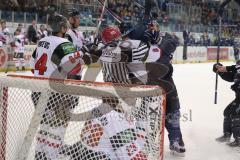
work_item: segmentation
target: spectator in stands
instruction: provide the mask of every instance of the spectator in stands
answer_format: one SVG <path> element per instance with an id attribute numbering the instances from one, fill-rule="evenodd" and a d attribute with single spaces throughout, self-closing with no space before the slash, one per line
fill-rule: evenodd
<path id="1" fill-rule="evenodd" d="M 239 49 L 236 45 L 233 47 L 234 51 L 234 55 L 235 61 L 238 61 L 239 59 Z"/>
<path id="2" fill-rule="evenodd" d="M 211 44 L 211 40 L 210 39 L 207 31 L 205 31 L 201 37 L 202 45 L 207 47 L 208 46 L 212 45 Z"/>
<path id="3" fill-rule="evenodd" d="M 39 41 L 40 39 L 45 37 L 48 36 L 48 31 L 47 33 L 46 27 L 43 23 L 40 27 L 40 28 L 37 32 L 37 37 Z"/>
<path id="4" fill-rule="evenodd" d="M 196 45 L 196 41 L 193 33 L 191 33 L 189 37 L 189 42 L 187 43 L 191 46 L 192 46 Z"/>
<path id="5" fill-rule="evenodd" d="M 29 43 L 37 43 L 37 26 L 36 21 L 34 18 L 32 21 L 32 25 L 29 26 L 27 32 L 27 37 L 29 41 Z"/>

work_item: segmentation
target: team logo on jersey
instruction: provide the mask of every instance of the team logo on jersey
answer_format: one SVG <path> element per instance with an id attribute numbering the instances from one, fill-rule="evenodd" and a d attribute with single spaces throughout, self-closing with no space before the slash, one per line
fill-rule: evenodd
<path id="1" fill-rule="evenodd" d="M 130 128 L 118 133 L 110 138 L 110 141 L 114 150 L 116 150 L 121 147 L 134 141 L 135 139 L 136 141 L 136 134 L 134 130 L 135 129 Z"/>
<path id="2" fill-rule="evenodd" d="M 137 145 L 133 143 L 128 146 L 126 148 L 127 153 L 130 158 L 131 156 L 131 160 L 147 160 L 147 155 L 141 151 L 138 150 L 140 149 L 136 146 Z"/>
<path id="3" fill-rule="evenodd" d="M 60 45 L 62 46 L 65 56 L 66 55 L 71 53 L 75 53 L 76 51 L 76 49 L 72 43 L 64 43 Z"/>
<path id="4" fill-rule="evenodd" d="M 82 131 L 81 132 L 81 136 L 80 134 L 83 143 L 84 143 L 91 147 L 97 147 L 103 134 L 104 129 L 103 128 L 101 124 L 97 123 L 93 123 L 92 121 L 87 121 L 89 122 L 86 122 L 84 127 Z"/>
<path id="5" fill-rule="evenodd" d="M 133 160 L 148 160 L 148 158 L 146 154 L 141 151 L 139 152 L 132 158 L 130 159 Z"/>
<path id="6" fill-rule="evenodd" d="M 158 52 L 161 51 L 157 48 L 153 48 L 152 51 L 154 52 Z"/>

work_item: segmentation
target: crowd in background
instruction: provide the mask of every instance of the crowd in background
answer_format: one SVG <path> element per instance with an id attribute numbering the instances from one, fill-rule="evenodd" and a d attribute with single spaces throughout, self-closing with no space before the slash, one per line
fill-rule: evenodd
<path id="1" fill-rule="evenodd" d="M 184 32 L 185 29 L 190 31 L 187 42 L 188 45 L 215 45 L 217 44 L 218 18 L 218 10 L 219 2 L 206 1 L 182 0 L 157 0 L 160 9 L 159 14 L 158 21 L 162 28 L 171 26 L 170 28 L 172 32 L 176 31 L 180 32 Z M 65 3 L 68 7 L 70 6 L 75 7 L 80 10 L 81 16 L 81 25 L 88 26 L 96 26 L 97 22 L 97 18 L 94 19 L 94 17 L 98 17 L 101 12 L 101 8 L 98 3 L 94 0 L 43 0 L 39 1 L 27 0 L 10 0 L 0 4 L 0 9 L 29 11 L 33 10 L 38 12 L 39 15 L 38 20 L 45 19 L 42 24 L 46 23 L 46 14 L 52 4 L 59 5 L 59 9 L 65 10 L 61 8 Z M 133 25 L 144 17 L 144 9 L 140 6 L 144 6 L 144 0 L 136 0 L 137 4 L 130 0 L 108 0 L 108 7 L 125 21 L 130 21 Z M 223 23 L 221 44 L 228 46 L 233 44 L 234 38 L 240 38 L 240 22 L 235 9 L 228 8 L 223 15 Z M 194 26 L 203 26 L 201 31 L 202 35 L 201 37 L 196 37 L 194 33 L 195 31 Z M 106 21 L 111 23 L 115 20 L 108 14 L 104 16 Z M 207 36 L 209 31 L 209 33 L 214 33 L 215 35 L 211 37 Z M 209 26 L 210 26 L 216 30 L 209 30 Z M 85 33 L 86 37 L 87 37 L 89 33 Z M 233 17 L 235 18 L 228 18 Z"/>
<path id="2" fill-rule="evenodd" d="M 203 32 L 201 36 L 200 37 L 198 36 L 193 32 L 191 32 L 184 30 L 183 33 L 183 37 L 184 41 L 183 44 L 189 46 L 217 46 L 219 41 L 217 35 L 210 36 L 208 32 L 208 31 Z M 228 37 L 221 36 L 220 42 L 219 45 L 222 46 L 233 46 L 238 45 L 238 42 L 234 36 Z M 240 47 L 239 45 L 238 47 Z"/>
<path id="3" fill-rule="evenodd" d="M 14 40 L 15 33 L 18 32 L 22 35 L 24 36 L 24 40 L 25 44 L 36 44 L 40 39 L 50 35 L 51 33 L 50 29 L 49 29 L 47 24 L 45 24 L 37 25 L 36 21 L 37 20 L 33 19 L 31 24 L 30 25 L 25 27 L 22 23 L 19 23 L 17 27 L 14 32 L 11 32 L 9 28 L 7 27 L 6 22 L 5 20 L 0 20 L 0 41 L 4 44 L 8 45 L 9 44 L 11 45 Z M 91 37 L 92 35 L 93 37 L 94 33 L 93 31 L 85 31 L 87 32 L 83 32 L 85 43 L 90 43 Z"/>

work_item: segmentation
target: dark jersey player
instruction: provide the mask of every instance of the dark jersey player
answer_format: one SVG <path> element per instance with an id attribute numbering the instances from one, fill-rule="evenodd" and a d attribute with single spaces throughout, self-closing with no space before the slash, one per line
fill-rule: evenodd
<path id="1" fill-rule="evenodd" d="M 223 129 L 223 133 L 224 135 L 216 139 L 219 142 L 228 142 L 230 141 L 232 134 L 234 138 L 236 140 L 230 143 L 229 142 L 229 146 L 234 147 L 240 147 L 240 61 L 237 61 L 236 65 L 228 66 L 223 66 L 223 65 L 219 63 L 214 65 L 213 70 L 214 72 L 219 74 L 223 80 L 230 82 L 234 82 L 234 83 L 231 87 L 231 88 L 235 93 L 235 99 L 225 108 L 224 113 Z"/>

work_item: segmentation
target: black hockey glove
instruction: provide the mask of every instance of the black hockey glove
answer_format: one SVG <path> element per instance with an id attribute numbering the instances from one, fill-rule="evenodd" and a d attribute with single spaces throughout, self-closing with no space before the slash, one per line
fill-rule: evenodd
<path id="1" fill-rule="evenodd" d="M 88 53 L 84 53 L 82 57 L 83 60 L 86 65 L 90 65 L 92 62 L 92 56 Z"/>
<path id="2" fill-rule="evenodd" d="M 172 36 L 171 35 L 166 33 L 167 34 L 163 37 L 162 38 L 162 39 L 159 45 L 159 49 L 160 47 L 161 49 L 165 54 L 170 56 L 170 54 L 171 56 L 173 52 L 174 53 L 178 45 L 178 40 L 177 40 Z"/>
<path id="3" fill-rule="evenodd" d="M 144 39 L 147 41 L 148 45 L 152 45 L 157 44 L 158 46 L 161 42 L 161 38 L 162 39 L 159 31 L 150 30 L 146 30 L 144 33 Z"/>
<path id="4" fill-rule="evenodd" d="M 91 47 L 87 45 L 83 45 L 81 49 L 81 50 L 85 55 L 85 53 L 89 53 L 90 52 L 89 47 Z"/>
<path id="5" fill-rule="evenodd" d="M 98 37 L 94 38 L 94 42 L 91 46 L 90 50 L 96 50 L 98 46 L 98 44 L 99 44 L 101 40 L 100 36 L 96 36 Z"/>
<path id="6" fill-rule="evenodd" d="M 215 63 L 213 66 L 213 72 L 217 73 L 217 66 L 224 66 L 220 63 Z"/>

